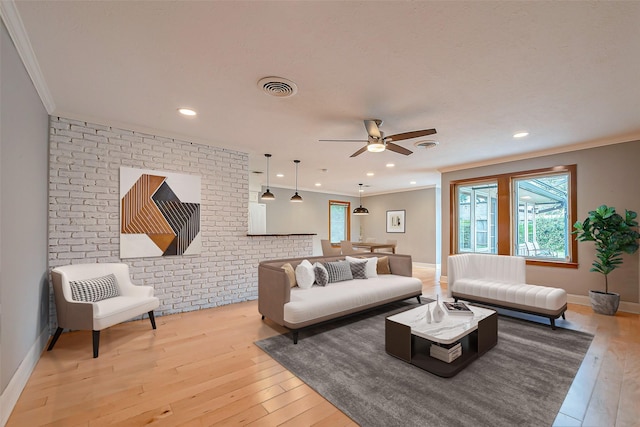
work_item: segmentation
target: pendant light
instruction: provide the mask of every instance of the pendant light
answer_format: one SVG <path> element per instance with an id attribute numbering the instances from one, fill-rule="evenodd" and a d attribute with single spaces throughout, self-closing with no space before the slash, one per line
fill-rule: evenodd
<path id="1" fill-rule="evenodd" d="M 275 198 L 274 194 L 270 192 L 269 187 L 269 160 L 271 156 L 271 154 L 264 154 L 267 160 L 267 186 L 266 191 L 262 194 L 261 199 L 267 201 L 275 200 Z"/>
<path id="2" fill-rule="evenodd" d="M 365 215 L 369 215 L 369 210 L 362 206 L 362 194 L 363 190 L 362 189 L 363 184 L 359 184 L 360 188 L 359 190 L 360 198 L 360 206 L 354 209 L 353 214 L 354 215 L 362 216 Z"/>
<path id="3" fill-rule="evenodd" d="M 303 202 L 302 198 L 298 193 L 297 189 L 298 185 L 298 165 L 300 162 L 300 160 L 294 160 L 295 165 L 296 169 L 296 189 L 295 194 L 291 197 L 290 201 L 293 202 Z"/>

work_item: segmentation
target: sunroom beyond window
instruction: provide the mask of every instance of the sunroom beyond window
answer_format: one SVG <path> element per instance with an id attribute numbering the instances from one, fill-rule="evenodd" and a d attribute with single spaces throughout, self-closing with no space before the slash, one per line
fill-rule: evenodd
<path id="1" fill-rule="evenodd" d="M 557 175 L 520 178 L 513 180 L 514 198 L 514 211 L 517 212 L 516 217 L 514 234 L 517 238 L 515 244 L 514 252 L 522 256 L 547 259 L 566 259 L 569 253 L 568 249 L 570 233 L 568 206 L 569 200 L 568 195 L 569 177 L 567 173 Z"/>
<path id="2" fill-rule="evenodd" d="M 497 182 L 486 182 L 467 186 L 458 186 L 458 229 L 459 233 L 458 240 L 459 244 L 458 253 L 466 252 L 497 253 L 496 225 L 497 221 Z"/>

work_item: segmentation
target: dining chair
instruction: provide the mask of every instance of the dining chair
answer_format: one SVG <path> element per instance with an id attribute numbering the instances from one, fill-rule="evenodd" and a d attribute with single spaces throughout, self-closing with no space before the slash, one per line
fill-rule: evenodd
<path id="1" fill-rule="evenodd" d="M 322 238 L 321 243 L 323 255 L 324 256 L 331 256 L 340 255 L 341 253 L 341 248 L 337 248 L 332 246 L 330 241 Z"/>
<path id="2" fill-rule="evenodd" d="M 368 251 L 354 249 L 351 241 L 341 241 L 341 250 L 343 255 L 348 255 L 367 252 Z"/>

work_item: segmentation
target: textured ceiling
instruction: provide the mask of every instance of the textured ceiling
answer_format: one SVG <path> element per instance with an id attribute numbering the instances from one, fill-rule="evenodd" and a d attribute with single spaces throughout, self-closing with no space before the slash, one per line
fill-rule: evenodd
<path id="1" fill-rule="evenodd" d="M 272 153 L 270 186 L 294 187 L 294 159 L 300 159 L 299 188 L 356 195 L 359 182 L 369 185 L 366 195 L 439 184 L 439 171 L 544 152 L 562 151 L 574 145 L 589 146 L 640 138 L 640 24 L 640 2 L 193 2 L 19 1 L 12 4 L 22 22 L 41 73 L 40 81 L 50 94 L 50 113 L 121 126 L 249 152 L 251 170 L 265 171 L 264 153 Z M 357 143 L 318 143 L 319 139 L 365 139 L 363 119 L 384 119 L 383 130 L 388 134 L 435 127 L 439 146 L 428 150 L 413 148 L 414 140 L 398 142 L 415 153 L 407 157 L 387 151 L 349 158 L 361 145 Z M 293 98 L 268 97 L 256 85 L 264 76 L 280 76 L 296 82 L 300 89 Z M 199 111 L 195 118 L 181 117 L 175 109 L 187 105 Z M 511 136 L 522 129 L 531 134 L 517 141 Z"/>

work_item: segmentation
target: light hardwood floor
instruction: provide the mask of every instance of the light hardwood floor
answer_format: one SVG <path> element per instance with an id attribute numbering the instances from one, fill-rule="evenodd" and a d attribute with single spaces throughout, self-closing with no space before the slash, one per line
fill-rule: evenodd
<path id="1" fill-rule="evenodd" d="M 104 426 L 108 425 L 139 426 L 150 424 L 162 426 L 248 425 L 253 426 L 349 426 L 355 423 L 255 346 L 254 341 L 281 333 L 284 329 L 262 320 L 257 310 L 257 302 L 253 301 L 211 309 L 156 318 L 159 328 L 153 332 L 147 319 L 115 326 L 102 332 L 99 359 L 92 359 L 91 332 L 75 332 L 63 334 L 53 351 L 43 353 L 6 426 Z M 556 426 L 639 426 L 640 419 L 640 315 L 622 313 L 610 317 L 593 314 L 589 307 L 570 305 L 566 321 L 558 320 L 559 326 L 591 332 L 595 337 L 556 420 Z M 439 284 L 436 269 L 415 267 L 414 276 L 423 279 L 425 296 L 447 293 Z"/>

